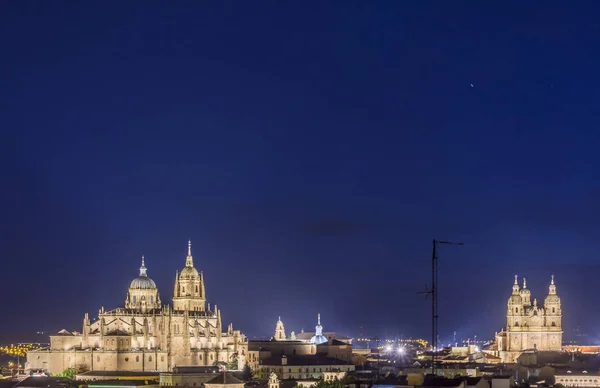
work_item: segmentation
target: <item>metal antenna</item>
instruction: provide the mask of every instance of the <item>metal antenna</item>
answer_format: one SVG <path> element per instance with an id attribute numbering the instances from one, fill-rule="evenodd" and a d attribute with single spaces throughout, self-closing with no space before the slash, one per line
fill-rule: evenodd
<path id="1" fill-rule="evenodd" d="M 464 243 L 459 243 L 447 241 L 438 241 L 434 239 L 433 241 L 432 260 L 432 284 L 430 289 L 426 284 L 425 291 L 417 293 L 420 294 L 425 294 L 427 299 L 429 295 L 431 295 L 432 305 L 432 337 L 431 341 L 432 347 L 432 375 L 436 375 L 437 371 L 438 331 L 438 286 L 437 288 L 438 280 L 438 265 L 437 248 L 438 244 L 451 245 L 464 245 Z"/>

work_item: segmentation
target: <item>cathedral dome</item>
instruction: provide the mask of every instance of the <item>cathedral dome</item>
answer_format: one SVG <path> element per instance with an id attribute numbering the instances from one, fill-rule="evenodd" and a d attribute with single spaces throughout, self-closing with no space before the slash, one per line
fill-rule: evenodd
<path id="1" fill-rule="evenodd" d="M 199 276 L 199 274 L 195 267 L 186 266 L 181 272 L 180 275 L 181 278 L 198 278 Z"/>
<path id="2" fill-rule="evenodd" d="M 148 277 L 146 276 L 139 276 L 133 280 L 130 285 L 130 288 L 141 289 L 155 289 L 156 285 L 154 281 Z"/>
<path id="3" fill-rule="evenodd" d="M 134 279 L 130 284 L 130 288 L 137 289 L 157 289 L 155 282 L 147 276 L 147 269 L 145 265 L 144 257 L 142 257 L 142 264 L 140 270 L 139 276 Z"/>

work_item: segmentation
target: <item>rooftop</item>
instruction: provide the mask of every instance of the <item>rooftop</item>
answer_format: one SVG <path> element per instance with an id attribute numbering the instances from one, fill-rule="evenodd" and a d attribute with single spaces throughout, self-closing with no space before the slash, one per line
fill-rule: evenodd
<path id="1" fill-rule="evenodd" d="M 214 378 L 206 382 L 205 384 L 231 385 L 232 384 L 244 384 L 244 382 L 238 379 L 231 374 L 226 372 L 223 372 Z"/>
<path id="2" fill-rule="evenodd" d="M 287 363 L 286 365 L 297 366 L 303 366 L 328 365 L 326 366 L 335 365 L 351 365 L 350 363 L 346 362 L 333 358 L 327 357 L 323 355 L 319 354 L 313 355 L 290 355 L 285 357 Z M 282 360 L 284 357 L 280 356 L 274 356 L 261 362 L 262 365 L 282 365 Z"/>

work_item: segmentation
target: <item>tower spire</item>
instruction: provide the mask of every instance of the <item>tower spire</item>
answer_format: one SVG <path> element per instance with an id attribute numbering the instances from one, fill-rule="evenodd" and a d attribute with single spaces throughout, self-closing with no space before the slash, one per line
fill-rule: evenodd
<path id="1" fill-rule="evenodd" d="M 549 294 L 551 295 L 555 295 L 556 293 L 556 287 L 554 279 L 554 275 L 551 275 L 551 282 L 549 286 Z"/>
<path id="2" fill-rule="evenodd" d="M 139 276 L 143 276 L 146 277 L 147 275 L 147 269 L 145 265 L 145 259 L 143 255 L 142 258 L 140 270 Z"/>
<path id="3" fill-rule="evenodd" d="M 525 276 L 523 279 L 523 289 L 526 289 L 527 285 Z"/>
<path id="4" fill-rule="evenodd" d="M 191 240 L 188 240 L 188 253 L 186 259 L 186 267 L 193 267 L 193 258 L 191 252 Z"/>
<path id="5" fill-rule="evenodd" d="M 518 275 L 515 274 L 514 277 L 513 291 L 513 295 L 519 294 L 518 276 Z"/>

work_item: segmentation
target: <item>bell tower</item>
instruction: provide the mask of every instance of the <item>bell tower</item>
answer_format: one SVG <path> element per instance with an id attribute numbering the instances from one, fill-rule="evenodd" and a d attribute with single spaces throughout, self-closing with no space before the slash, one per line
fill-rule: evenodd
<path id="1" fill-rule="evenodd" d="M 188 241 L 188 249 L 185 266 L 178 275 L 176 273 L 176 278 L 174 290 L 173 307 L 175 311 L 205 311 L 206 301 L 205 291 L 203 278 L 203 274 L 198 272 L 194 266 L 193 257 L 191 251 L 191 241 Z"/>
<path id="2" fill-rule="evenodd" d="M 276 326 L 275 333 L 273 338 L 277 341 L 282 341 L 286 340 L 286 335 L 284 325 L 281 319 L 281 317 L 280 316 L 276 324 Z"/>

